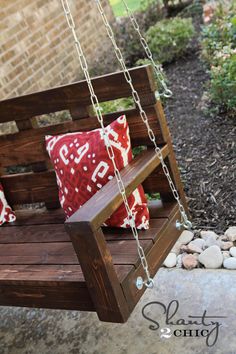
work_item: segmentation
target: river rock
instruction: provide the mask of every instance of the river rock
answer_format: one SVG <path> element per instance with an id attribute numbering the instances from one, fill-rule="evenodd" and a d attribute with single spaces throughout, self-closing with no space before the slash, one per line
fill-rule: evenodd
<path id="1" fill-rule="evenodd" d="M 182 254 L 180 254 L 177 256 L 176 267 L 178 268 L 182 268 Z"/>
<path id="2" fill-rule="evenodd" d="M 181 245 L 185 245 L 187 244 L 192 240 L 194 236 L 193 232 L 186 230 L 184 230 L 181 234 L 177 242 L 181 244 Z"/>
<path id="3" fill-rule="evenodd" d="M 174 254 L 179 255 L 181 246 L 181 244 L 177 241 L 171 250 L 171 253 L 176 253 Z"/>
<path id="4" fill-rule="evenodd" d="M 205 244 L 205 240 L 201 238 L 197 238 L 193 240 L 189 243 L 192 244 L 193 244 L 197 246 L 202 249 L 204 249 Z"/>
<path id="5" fill-rule="evenodd" d="M 220 246 L 214 245 L 209 247 L 200 254 L 198 259 L 200 263 L 204 265 L 205 267 L 206 268 L 211 269 L 215 269 L 220 268 L 223 262 L 223 256 L 219 247 Z"/>
<path id="6" fill-rule="evenodd" d="M 215 236 L 211 235 L 209 235 L 208 238 L 206 238 L 204 247 L 205 249 L 209 247 L 214 246 L 214 245 L 220 247 L 221 241 L 217 239 L 215 239 Z"/>
<path id="7" fill-rule="evenodd" d="M 221 241 L 220 244 L 220 248 L 223 250 L 228 250 L 234 246 L 233 242 L 231 241 Z"/>
<path id="8" fill-rule="evenodd" d="M 188 244 L 192 239 L 193 239 L 194 235 L 191 231 L 185 230 L 181 233 L 181 234 L 179 238 L 171 250 L 171 252 L 177 254 L 175 255 L 179 255 L 179 254 L 181 250 L 181 246 Z"/>
<path id="9" fill-rule="evenodd" d="M 185 245 L 181 246 L 181 251 L 184 251 L 188 253 L 201 253 L 203 250 L 199 247 L 193 244 L 191 244 L 191 242 L 187 245 Z"/>
<path id="10" fill-rule="evenodd" d="M 228 237 L 225 235 L 220 235 L 218 239 L 221 241 L 228 241 Z"/>
<path id="11" fill-rule="evenodd" d="M 233 227 L 230 227 L 226 230 L 225 235 L 228 239 L 230 241 L 236 241 L 236 226 L 231 226 Z"/>
<path id="12" fill-rule="evenodd" d="M 177 260 L 176 254 L 172 252 L 170 252 L 166 258 L 163 264 L 165 267 L 170 268 L 175 267 Z"/>
<path id="13" fill-rule="evenodd" d="M 205 241 L 210 237 L 210 238 L 214 238 L 215 240 L 219 237 L 218 236 L 214 231 L 201 231 L 200 234 L 202 239 L 206 240 Z"/>
<path id="14" fill-rule="evenodd" d="M 229 251 L 223 251 L 222 254 L 224 259 L 229 258 L 231 257 Z"/>
<path id="15" fill-rule="evenodd" d="M 203 246 L 203 244 L 200 245 L 200 246 L 195 242 L 193 242 L 198 240 L 193 240 L 195 241 L 191 241 L 187 246 L 190 252 L 193 253 L 201 253 L 203 250 L 201 246 Z M 201 241 L 205 242 L 204 240 Z"/>
<path id="16" fill-rule="evenodd" d="M 185 255 L 182 257 L 182 261 L 184 268 L 190 270 L 196 268 L 198 266 L 198 262 L 195 256 L 191 254 L 187 254 L 189 255 Z"/>
<path id="17" fill-rule="evenodd" d="M 231 255 L 231 256 L 236 257 L 236 247 L 231 247 L 229 251 Z"/>
<path id="18" fill-rule="evenodd" d="M 236 258 L 234 257 L 231 257 L 224 259 L 223 265 L 225 267 L 223 268 L 230 269 L 236 270 Z"/>

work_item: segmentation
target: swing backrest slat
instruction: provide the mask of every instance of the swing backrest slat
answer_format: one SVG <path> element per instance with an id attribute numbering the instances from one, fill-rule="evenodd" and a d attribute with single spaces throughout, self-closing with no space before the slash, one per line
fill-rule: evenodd
<path id="1" fill-rule="evenodd" d="M 90 95 L 86 81 L 84 80 L 78 82 L 39 92 L 15 98 L 10 99 L 0 102 L 1 123 L 13 120 L 18 121 L 28 119 L 35 116 L 59 111 L 67 109 L 71 109 L 79 107 L 86 107 L 91 105 Z M 92 79 L 93 86 L 99 101 L 99 102 L 103 102 L 131 96 L 131 91 L 129 86 L 125 80 L 123 72 L 117 72 Z M 151 66 L 144 66 L 138 68 L 130 69 L 130 73 L 135 87 L 140 95 L 154 92 L 156 88 L 153 78 Z"/>

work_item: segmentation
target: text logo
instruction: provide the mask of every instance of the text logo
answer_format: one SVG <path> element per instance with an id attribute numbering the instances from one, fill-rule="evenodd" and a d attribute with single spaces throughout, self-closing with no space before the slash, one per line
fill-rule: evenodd
<path id="1" fill-rule="evenodd" d="M 185 318 L 178 318 L 179 302 L 176 300 L 172 300 L 167 306 L 161 302 L 155 301 L 149 303 L 144 306 L 142 310 L 142 314 L 145 319 L 150 322 L 149 329 L 155 331 L 159 331 L 160 338 L 169 339 L 173 336 L 176 337 L 202 337 L 206 338 L 206 344 L 209 348 L 215 345 L 218 339 L 220 326 L 223 324 L 218 321 L 220 319 L 226 318 L 226 316 L 220 316 L 208 315 L 205 309 L 201 315 L 189 315 Z M 161 328 L 159 322 L 154 318 L 154 308 L 158 308 L 157 307 L 161 308 L 165 317 L 165 326 Z"/>

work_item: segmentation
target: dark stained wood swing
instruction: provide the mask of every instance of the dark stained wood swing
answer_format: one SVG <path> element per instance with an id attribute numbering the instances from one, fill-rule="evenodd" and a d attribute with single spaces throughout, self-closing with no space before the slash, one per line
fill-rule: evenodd
<path id="1" fill-rule="evenodd" d="M 89 130 L 100 127 L 97 120 L 90 112 L 90 96 L 86 80 L 72 84 L 0 102 L 0 123 L 15 121 L 19 132 L 12 134 L 0 136 L 0 162 L 1 174 L 0 181 L 4 188 L 7 200 L 16 208 L 17 221 L 0 228 L 0 305 L 91 311 L 96 311 L 100 320 L 121 323 L 126 321 L 145 290 L 138 290 L 136 286 L 136 277 L 144 275 L 132 233 L 128 230 L 105 228 L 101 227 L 102 223 L 118 208 L 122 201 L 115 179 L 110 181 L 64 224 L 64 214 L 59 205 L 56 178 L 45 149 L 44 135 Z M 147 258 L 151 277 L 155 274 L 181 233 L 176 227 L 176 220 L 181 218 L 178 207 L 160 165 L 160 161 L 151 147 L 146 128 L 141 120 L 137 108 L 121 112 L 127 116 L 133 146 L 147 145 L 147 149 L 138 155 L 121 173 L 128 196 L 142 182 L 146 193 L 160 193 L 161 200 L 151 201 L 149 206 L 151 215 L 150 229 L 139 233 L 139 237 Z M 186 203 L 169 133 L 161 103 L 155 99 L 156 84 L 151 66 L 143 66 L 129 71 L 161 150 L 185 208 Z M 130 88 L 121 72 L 91 79 L 100 102 L 121 98 L 130 97 Z M 69 109 L 72 121 L 46 127 L 39 127 L 33 117 Z M 25 165 L 31 168 L 31 172 L 12 174 L 7 174 L 7 167 Z M 45 209 L 17 209 L 18 205 L 45 202 Z M 104 115 L 104 123 L 108 124 L 118 117 L 119 112 Z"/>
<path id="2" fill-rule="evenodd" d="M 67 0 L 61 0 L 67 21 L 74 37 L 80 61 L 86 80 L 49 90 L 7 100 L 0 102 L 0 123 L 15 121 L 18 133 L 0 136 L 0 179 L 8 202 L 15 207 L 17 220 L 0 228 L 0 305 L 11 306 L 43 307 L 47 308 L 92 311 L 96 311 L 100 320 L 121 323 L 126 321 L 148 285 L 153 285 L 152 278 L 181 233 L 176 222 L 188 228 L 190 224 L 185 213 L 186 203 L 168 128 L 160 100 L 156 100 L 156 87 L 153 68 L 158 76 L 163 77 L 148 51 L 146 52 L 154 65 L 128 70 L 121 53 L 115 42 L 112 30 L 107 20 L 100 1 L 95 0 L 123 71 L 91 79 L 85 57 L 75 30 L 75 25 Z M 114 177 L 64 223 L 65 216 L 59 204 L 56 177 L 45 148 L 44 138 L 46 134 L 54 135 L 69 132 L 90 130 L 103 127 L 104 140 L 110 145 L 103 126 L 109 124 L 121 114 L 125 114 L 130 128 L 131 142 L 133 147 L 145 145 L 146 149 L 133 159 L 131 163 L 120 172 L 124 187 L 122 196 Z M 149 206 L 151 218 L 149 230 L 141 231 L 137 234 L 130 229 L 105 228 L 100 225 L 123 203 L 125 193 L 128 197 L 142 182 L 146 193 L 160 193 L 161 200 L 149 202 Z M 102 115 L 99 102 L 131 97 L 135 100 L 136 108 L 125 111 Z M 48 127 L 41 127 L 37 122 L 36 116 L 62 111 L 68 109 L 73 120 Z M 29 172 L 9 173 L 9 167 L 17 167 L 26 165 Z M 26 204 L 44 203 L 44 208 L 37 209 L 22 207 Z M 172 93 L 160 79 L 166 96 Z M 148 45 L 141 36 L 141 41 L 146 51 Z M 91 113 L 91 101 L 97 115 Z M 128 211 L 128 216 L 133 218 L 132 213 Z M 146 256 L 146 266 L 142 263 Z"/>

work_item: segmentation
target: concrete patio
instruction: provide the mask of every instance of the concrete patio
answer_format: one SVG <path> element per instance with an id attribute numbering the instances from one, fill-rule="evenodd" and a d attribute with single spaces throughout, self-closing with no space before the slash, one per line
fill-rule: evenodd
<path id="1" fill-rule="evenodd" d="M 116 325 L 99 322 L 96 315 L 76 312 L 11 308 L 1 308 L 0 317 L 0 354 L 126 354 L 165 354 L 169 353 L 182 354 L 198 353 L 231 354 L 236 354 L 236 339 L 234 335 L 236 327 L 236 272 L 224 270 L 204 270 L 198 269 L 191 271 L 176 269 L 169 270 L 161 268 L 155 279 L 157 284 L 155 290 L 148 290 L 145 294 L 127 323 L 123 325 Z M 216 344 L 212 347 L 206 346 L 206 337 L 195 337 L 196 331 L 192 331 L 192 338 L 189 331 L 184 332 L 183 329 L 199 329 L 199 334 L 202 329 L 211 331 L 216 325 L 207 326 L 201 325 L 177 325 L 176 321 L 181 318 L 188 322 L 188 316 L 202 316 L 205 309 L 207 311 L 206 316 L 227 316 L 225 318 L 204 319 L 206 324 L 212 321 L 221 323 Z M 145 312 L 155 323 L 142 317 L 142 308 L 152 301 L 161 302 L 167 307 L 171 300 L 178 300 L 180 307 L 171 320 L 176 324 L 166 324 L 163 309 L 160 304 L 153 304 L 150 308 L 146 307 Z M 171 338 L 160 338 L 161 330 L 164 326 L 170 328 L 172 334 Z M 155 326 L 159 322 L 160 326 L 159 330 L 150 330 L 149 325 Z M 213 331 L 208 340 L 213 341 L 216 331 Z M 186 337 L 180 336 L 181 333 L 189 336 Z M 176 330 L 176 336 L 172 333 Z"/>

